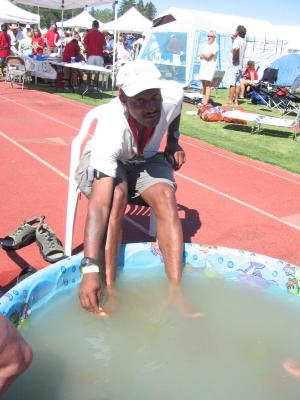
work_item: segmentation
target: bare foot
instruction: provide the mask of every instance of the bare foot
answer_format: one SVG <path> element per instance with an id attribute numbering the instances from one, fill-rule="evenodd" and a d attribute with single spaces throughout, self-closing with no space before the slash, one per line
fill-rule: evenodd
<path id="1" fill-rule="evenodd" d="M 204 313 L 196 311 L 194 311 L 191 307 L 186 301 L 182 293 L 180 286 L 176 286 L 172 285 L 170 287 L 170 291 L 169 291 L 171 303 L 174 304 L 178 311 L 185 317 L 192 318 L 196 318 L 203 317 Z"/>
<path id="2" fill-rule="evenodd" d="M 291 359 L 287 359 L 289 360 L 284 361 L 283 366 L 284 370 L 293 376 L 300 380 L 300 363 Z"/>

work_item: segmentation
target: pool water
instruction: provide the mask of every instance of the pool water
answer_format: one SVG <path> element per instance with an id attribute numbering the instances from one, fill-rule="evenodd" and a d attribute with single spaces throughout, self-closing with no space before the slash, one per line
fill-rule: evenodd
<path id="1" fill-rule="evenodd" d="M 194 310 L 200 311 L 205 315 L 196 319 L 183 317 L 168 300 L 168 286 L 163 270 L 155 268 L 141 271 L 137 268 L 121 273 L 118 279 L 118 309 L 112 317 L 105 319 L 93 315 L 81 309 L 77 297 L 77 289 L 71 289 L 59 294 L 41 309 L 35 312 L 23 325 L 22 332 L 33 348 L 34 358 L 32 366 L 11 388 L 2 399 L 7 400 L 136 400 L 194 399 L 215 400 L 294 400 L 299 398 L 300 382 L 283 370 L 283 364 L 286 359 L 300 360 L 300 323 L 299 298 L 282 296 L 248 283 L 207 276 L 198 269 L 191 269 L 184 274 L 182 287 L 186 300 Z"/>

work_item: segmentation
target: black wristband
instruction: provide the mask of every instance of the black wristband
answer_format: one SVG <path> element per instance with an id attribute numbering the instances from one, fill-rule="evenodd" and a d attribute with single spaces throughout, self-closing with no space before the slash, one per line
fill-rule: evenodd
<path id="1" fill-rule="evenodd" d="M 99 261 L 90 257 L 85 257 L 81 260 L 80 267 L 85 267 L 91 265 L 97 265 L 100 269 L 100 266 Z"/>

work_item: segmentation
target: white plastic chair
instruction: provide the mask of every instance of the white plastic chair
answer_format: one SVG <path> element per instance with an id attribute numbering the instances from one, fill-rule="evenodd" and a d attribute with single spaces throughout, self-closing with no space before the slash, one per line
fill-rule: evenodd
<path id="1" fill-rule="evenodd" d="M 98 110 L 99 106 L 89 111 L 84 118 L 79 133 L 72 142 L 71 147 L 71 151 L 70 168 L 69 179 L 66 220 L 65 239 L 65 253 L 68 257 L 72 255 L 72 247 L 74 227 L 75 222 L 79 191 L 75 179 L 75 171 L 80 159 L 82 145 L 88 134 L 92 123 L 96 120 L 98 125 L 99 121 L 98 118 L 99 114 Z M 151 212 L 148 232 L 149 236 L 156 237 L 156 219 L 155 214 L 152 210 Z"/>
<path id="2" fill-rule="evenodd" d="M 6 59 L 6 82 L 10 82 L 12 87 L 13 87 L 13 83 L 20 83 L 23 91 L 25 80 L 31 80 L 31 73 L 26 68 L 25 62 L 23 58 L 18 56 L 8 56 Z"/>

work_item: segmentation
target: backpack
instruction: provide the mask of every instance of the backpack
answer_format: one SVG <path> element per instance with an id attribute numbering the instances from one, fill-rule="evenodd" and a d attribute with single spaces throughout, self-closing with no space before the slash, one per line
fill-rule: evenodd
<path id="1" fill-rule="evenodd" d="M 268 101 L 269 96 L 265 94 L 255 93 L 257 92 L 252 92 L 251 97 L 251 103 L 257 105 L 265 105 Z"/>
<path id="2" fill-rule="evenodd" d="M 91 150 L 89 149 L 84 151 L 81 157 L 78 165 L 75 171 L 74 177 L 77 184 L 77 187 L 80 191 L 82 193 L 87 197 L 89 198 L 91 194 L 92 190 L 92 185 L 94 177 L 94 171 L 90 164 Z"/>

